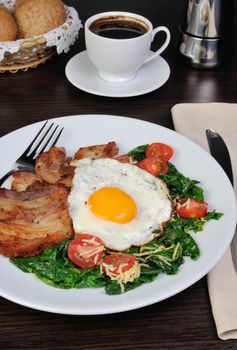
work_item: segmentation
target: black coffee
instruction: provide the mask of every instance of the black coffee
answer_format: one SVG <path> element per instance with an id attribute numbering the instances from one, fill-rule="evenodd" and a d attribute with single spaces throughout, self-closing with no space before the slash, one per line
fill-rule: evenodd
<path id="1" fill-rule="evenodd" d="M 92 32 L 100 36 L 113 39 L 126 39 L 135 38 L 140 36 L 146 33 L 148 29 L 145 23 L 141 21 L 131 18 L 131 21 L 128 16 L 124 18 L 120 16 L 115 16 L 111 17 L 107 17 L 101 18 L 92 23 L 89 28 Z"/>

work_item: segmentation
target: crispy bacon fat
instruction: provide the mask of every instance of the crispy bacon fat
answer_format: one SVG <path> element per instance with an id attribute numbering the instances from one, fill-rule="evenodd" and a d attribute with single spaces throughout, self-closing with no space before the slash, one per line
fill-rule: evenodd
<path id="1" fill-rule="evenodd" d="M 80 159 L 89 157 L 94 159 L 101 158 L 112 158 L 118 154 L 118 148 L 116 143 L 114 142 L 110 142 L 106 144 L 105 144 L 90 146 L 86 147 L 82 147 L 75 153 L 74 158 L 74 159 L 78 160 Z"/>
<path id="2" fill-rule="evenodd" d="M 17 192 L 13 190 L 0 189 L 0 253 L 8 257 L 27 257 L 37 255 L 46 248 L 59 243 L 73 235 L 72 224 L 68 212 L 67 198 L 68 192 L 65 187 L 49 186 L 36 190 L 28 190 L 21 192 Z"/>
<path id="3" fill-rule="evenodd" d="M 63 147 L 59 148 L 60 147 L 53 147 L 47 152 L 45 152 L 38 156 L 36 160 L 35 169 L 36 174 L 43 180 L 51 184 L 62 184 L 68 187 L 72 186 L 71 185 L 74 172 L 74 168 L 69 164 L 71 159 L 66 156 L 66 152 Z"/>
<path id="4" fill-rule="evenodd" d="M 11 189 L 20 192 L 24 191 L 30 187 L 34 187 L 35 188 L 38 186 L 43 186 L 44 182 L 41 177 L 37 175 L 34 173 L 27 171 L 16 171 L 16 172 L 12 174 L 12 178 Z"/>

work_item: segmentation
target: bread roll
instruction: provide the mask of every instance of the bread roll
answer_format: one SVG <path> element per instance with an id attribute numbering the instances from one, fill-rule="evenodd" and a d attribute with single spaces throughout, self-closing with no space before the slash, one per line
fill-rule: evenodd
<path id="1" fill-rule="evenodd" d="M 63 2 L 60 0 L 18 0 L 16 4 L 14 15 L 18 28 L 18 34 L 19 38 L 27 38 L 31 37 L 35 35 L 40 35 L 46 33 L 51 30 L 63 24 L 65 20 L 66 16 L 65 8 Z"/>
<path id="2" fill-rule="evenodd" d="M 13 17 L 9 11 L 4 7 L 2 6 L 0 6 L 0 42 L 7 41 L 12 41 L 16 40 L 17 34 L 17 26 L 15 21 Z"/>
<path id="3" fill-rule="evenodd" d="M 15 8 L 20 5 L 23 1 L 26 1 L 24 0 L 15 0 Z"/>

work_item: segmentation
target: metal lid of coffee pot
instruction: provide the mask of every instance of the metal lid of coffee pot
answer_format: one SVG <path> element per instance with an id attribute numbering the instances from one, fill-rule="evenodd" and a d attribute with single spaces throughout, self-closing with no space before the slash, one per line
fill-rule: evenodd
<path id="1" fill-rule="evenodd" d="M 183 27 L 182 26 L 182 31 L 188 34 L 199 37 L 208 38 L 219 38 L 224 36 L 226 30 L 226 26 L 228 26 L 228 18 L 232 14 L 228 12 L 231 11 L 231 5 L 230 7 L 232 1 L 228 0 L 189 0 L 187 4 L 186 20 Z"/>
<path id="2" fill-rule="evenodd" d="M 233 44 L 232 36 L 233 4 L 233 0 L 187 0 L 186 18 L 183 26 L 180 26 L 181 38 L 179 48 L 179 54 L 183 61 L 196 68 L 213 68 L 227 61 L 231 55 Z"/>

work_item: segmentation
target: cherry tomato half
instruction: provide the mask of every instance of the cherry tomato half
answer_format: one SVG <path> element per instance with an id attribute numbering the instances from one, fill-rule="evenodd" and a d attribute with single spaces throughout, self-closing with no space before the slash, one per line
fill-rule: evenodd
<path id="1" fill-rule="evenodd" d="M 134 265 L 136 261 L 136 257 L 135 256 L 131 254 L 116 253 L 114 254 L 107 255 L 102 264 L 102 269 L 106 274 L 106 271 L 110 272 L 116 275 L 118 275 L 127 271 L 131 269 Z"/>
<path id="2" fill-rule="evenodd" d="M 208 208 L 208 204 L 204 201 L 196 199 L 190 198 L 182 198 L 176 206 L 176 213 L 180 216 L 186 218 L 200 218 L 204 217 L 207 213 Z"/>
<path id="3" fill-rule="evenodd" d="M 98 266 L 101 262 L 104 250 L 104 245 L 101 239 L 95 236 L 89 234 L 81 233 L 74 239 L 69 243 L 68 248 L 68 257 L 74 264 L 83 268 L 87 268 L 91 267 Z"/>
<path id="4" fill-rule="evenodd" d="M 137 164 L 138 166 L 139 167 L 155 176 L 157 176 L 161 173 L 162 173 L 166 174 L 168 170 L 168 164 L 166 160 L 164 158 L 160 157 L 148 157 L 146 158 Z"/>
<path id="5" fill-rule="evenodd" d="M 171 146 L 161 143 L 157 142 L 149 145 L 148 146 L 146 150 L 146 157 L 157 156 L 161 156 L 167 161 L 171 158 L 174 152 Z"/>

